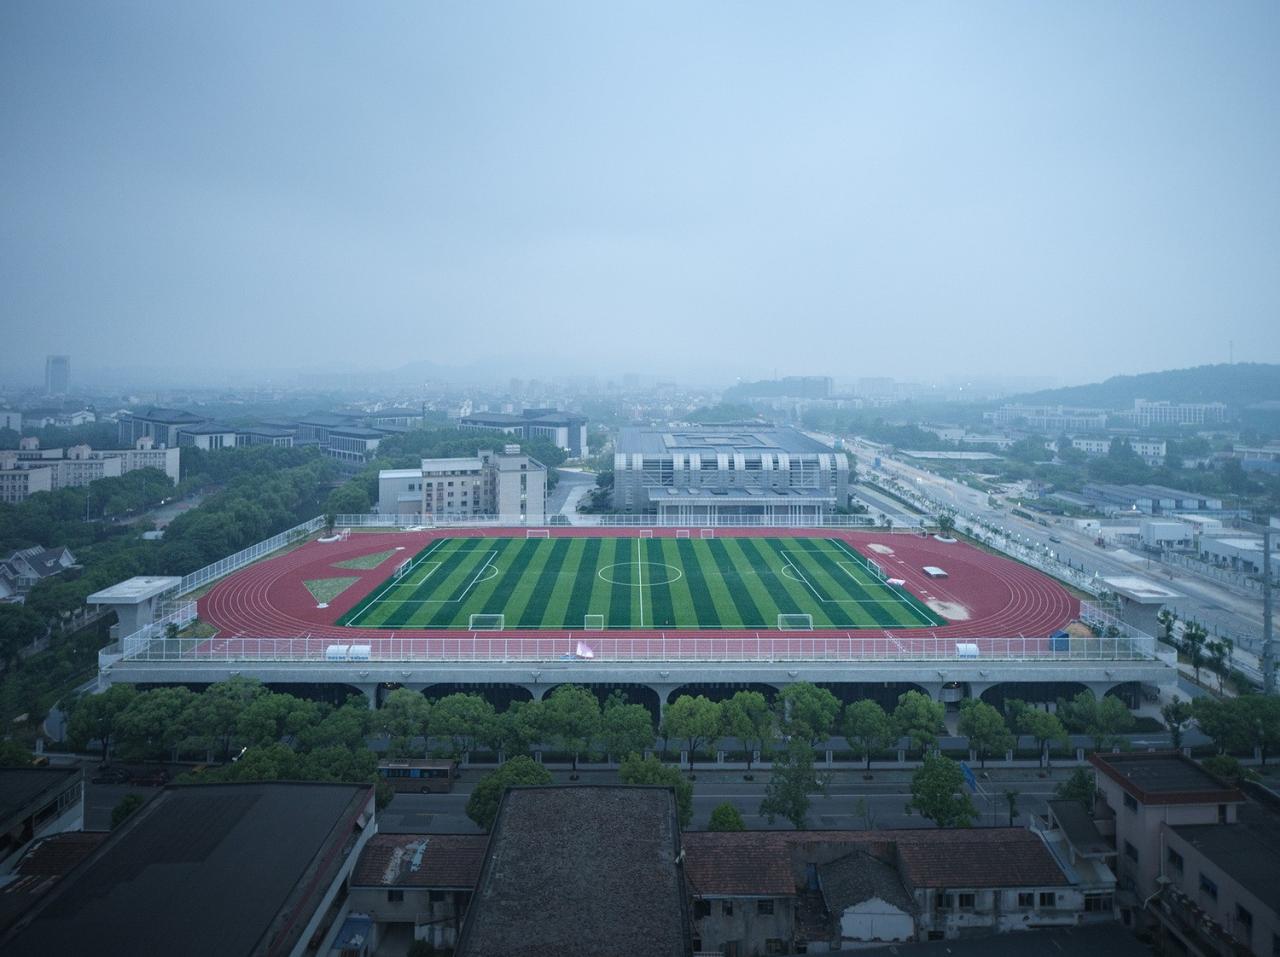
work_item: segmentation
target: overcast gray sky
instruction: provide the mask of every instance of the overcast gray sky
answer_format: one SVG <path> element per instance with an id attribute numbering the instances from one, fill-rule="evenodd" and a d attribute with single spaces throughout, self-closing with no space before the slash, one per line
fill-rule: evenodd
<path id="1" fill-rule="evenodd" d="M 192 369 L 398 366 L 406 361 L 527 363 L 527 373 L 628 370 L 725 375 L 814 372 L 928 378 L 960 370 L 1054 375 L 1067 382 L 1223 360 L 1233 339 L 1236 359 L 1280 360 L 1280 3 L 845 3 L 79 3 L 7 0 L 0 20 L 0 376 L 39 379 L 46 352 L 71 352 L 76 370 L 185 362 Z"/>

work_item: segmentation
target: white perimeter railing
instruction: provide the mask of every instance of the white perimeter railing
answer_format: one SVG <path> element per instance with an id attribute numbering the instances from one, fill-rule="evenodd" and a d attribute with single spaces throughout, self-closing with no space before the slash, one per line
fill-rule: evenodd
<path id="1" fill-rule="evenodd" d="M 186 594 L 208 583 L 246 566 L 266 555 L 290 544 L 298 542 L 324 527 L 325 521 L 323 516 L 319 516 L 262 541 L 184 576 L 181 583 L 173 592 L 174 598 Z"/>
<path id="2" fill-rule="evenodd" d="M 865 515 L 832 515 L 819 519 L 794 519 L 781 516 L 737 516 L 685 518 L 616 514 L 578 514 L 570 521 L 556 521 L 560 516 L 552 516 L 541 522 L 530 522 L 521 516 L 437 517 L 430 515 L 384 515 L 375 513 L 337 515 L 335 524 L 339 527 L 366 528 L 433 528 L 516 527 L 549 528 L 598 527 L 621 528 L 837 528 L 864 529 L 877 527 L 874 519 Z M 881 530 L 888 532 L 918 532 L 924 526 L 919 519 Z"/>
<path id="3" fill-rule="evenodd" d="M 158 638 L 125 655 L 135 661 L 260 661 L 359 664 L 369 662 L 621 662 L 799 662 L 942 661 L 976 664 L 994 661 L 1059 661 L 1064 662 L 1148 660 L 1154 657 L 1153 639 L 1145 638 L 989 638 L 985 639 L 806 637 L 796 634 L 731 638 L 663 636 L 644 638 L 493 636 L 455 636 L 446 637 L 386 638 Z"/>

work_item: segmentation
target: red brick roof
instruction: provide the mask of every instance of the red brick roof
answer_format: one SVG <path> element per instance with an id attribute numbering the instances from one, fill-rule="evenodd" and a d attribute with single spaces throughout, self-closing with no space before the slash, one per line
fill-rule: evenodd
<path id="1" fill-rule="evenodd" d="M 1069 883 L 1066 877 L 1041 839 L 1026 829 L 982 828 L 960 830 L 950 829 L 935 831 L 933 840 L 898 841 L 900 872 L 910 887 L 920 888 L 1061 886 Z"/>
<path id="2" fill-rule="evenodd" d="M 685 869 L 695 893 L 707 896 L 779 897 L 796 893 L 792 860 L 806 861 L 805 846 L 847 846 L 850 852 L 860 849 L 891 855 L 896 847 L 899 870 L 905 883 L 914 888 L 1060 886 L 1069 883 L 1040 838 L 1023 828 L 919 829 L 866 831 L 792 831 L 684 832 L 681 841 L 686 854 Z"/>
<path id="3" fill-rule="evenodd" d="M 696 895 L 713 897 L 783 897 L 795 894 L 796 888 L 791 869 L 791 851 L 784 832 L 683 832 L 680 842 L 685 853 L 685 874 Z"/>
<path id="4" fill-rule="evenodd" d="M 369 840 L 362 852 L 352 875 L 352 885 L 367 887 L 420 887 L 473 890 L 478 882 L 488 840 L 486 835 L 408 834 L 377 834 Z"/>

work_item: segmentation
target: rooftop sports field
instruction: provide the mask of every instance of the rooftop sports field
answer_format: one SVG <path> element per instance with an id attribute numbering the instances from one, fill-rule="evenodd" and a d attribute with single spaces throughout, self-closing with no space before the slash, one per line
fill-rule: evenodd
<path id="1" fill-rule="evenodd" d="M 931 627 L 946 623 L 901 586 L 890 584 L 880 567 L 835 537 L 769 537 L 679 538 L 626 537 L 441 537 L 395 567 L 391 574 L 336 622 L 358 628 L 429 630 L 761 629 L 810 630 Z"/>

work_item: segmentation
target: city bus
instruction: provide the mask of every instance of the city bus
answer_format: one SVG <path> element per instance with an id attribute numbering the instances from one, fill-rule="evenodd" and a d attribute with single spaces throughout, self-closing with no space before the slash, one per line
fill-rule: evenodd
<path id="1" fill-rule="evenodd" d="M 396 791 L 410 791 L 424 793 L 445 793 L 451 791 L 454 779 L 458 776 L 456 761 L 441 759 L 398 759 L 380 762 L 378 766 L 379 776 L 390 783 Z"/>

